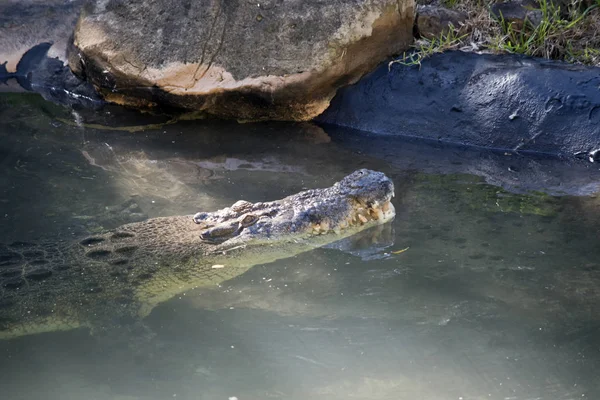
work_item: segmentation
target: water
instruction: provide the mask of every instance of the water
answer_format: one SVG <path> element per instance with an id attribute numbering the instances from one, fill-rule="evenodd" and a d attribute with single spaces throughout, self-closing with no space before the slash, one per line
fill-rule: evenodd
<path id="1" fill-rule="evenodd" d="M 186 214 L 225 207 L 240 199 L 255 201 L 274 199 L 308 188 L 328 186 L 354 169 L 366 167 L 384 171 L 396 182 L 396 221 L 350 241 L 253 268 L 219 287 L 190 291 L 157 306 L 144 321 L 147 329 L 98 338 L 85 330 L 45 333 L 0 342 L 0 391 L 3 399 L 403 399 L 600 399 L 600 245 L 600 199 L 595 196 L 598 168 L 591 164 L 566 165 L 541 159 L 525 159 L 421 143 L 368 137 L 304 124 L 268 124 L 246 125 L 209 121 L 185 121 L 160 126 L 161 118 L 139 116 L 120 109 L 98 112 L 71 112 L 25 95 L 0 96 L 0 218 L 0 242 L 45 240 L 52 237 L 73 238 L 155 216 Z M 132 133 L 111 128 L 153 123 L 156 128 Z"/>

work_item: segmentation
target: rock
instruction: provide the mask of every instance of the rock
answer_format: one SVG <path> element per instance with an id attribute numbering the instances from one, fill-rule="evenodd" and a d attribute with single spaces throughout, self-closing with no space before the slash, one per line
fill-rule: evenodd
<path id="1" fill-rule="evenodd" d="M 522 24 L 526 16 L 535 27 L 541 22 L 542 17 L 541 4 L 536 0 L 510 0 L 505 2 L 499 2 L 491 5 L 490 10 L 492 15 L 499 19 L 500 11 L 506 20 Z M 595 7 L 594 0 L 546 0 L 549 13 L 552 14 L 554 10 L 558 10 L 560 17 L 568 19 L 571 11 L 583 12 L 590 7 Z"/>
<path id="2" fill-rule="evenodd" d="M 536 0 L 517 0 L 513 1 L 491 4 L 490 11 L 491 15 L 498 20 L 503 21 L 507 24 L 512 22 L 513 28 L 522 29 L 527 21 L 534 27 L 540 24 L 542 17 L 542 12 Z"/>
<path id="3" fill-rule="evenodd" d="M 353 86 L 339 90 L 330 107 L 317 120 L 321 122 L 380 134 L 413 136 L 438 141 L 517 152 L 545 153 L 571 157 L 577 154 L 586 158 L 600 147 L 600 68 L 568 64 L 563 62 L 513 55 L 491 55 L 452 51 L 434 55 L 422 61 L 421 66 L 383 65 Z"/>
<path id="4" fill-rule="evenodd" d="M 108 101 L 140 108 L 167 107 L 200 110 L 219 117 L 247 120 L 308 120 L 319 114 L 327 107 L 337 88 L 352 83 L 383 60 L 406 49 L 411 42 L 414 17 L 414 0 L 324 0 L 269 0 L 253 2 L 245 0 L 179 1 L 99 1 L 89 12 L 82 14 L 74 34 L 74 46 L 70 56 L 70 64 L 74 71 L 92 82 Z"/>
<path id="5" fill-rule="evenodd" d="M 442 35 L 447 35 L 453 25 L 456 29 L 467 19 L 467 15 L 462 12 L 435 5 L 417 5 L 417 14 L 416 25 L 419 36 L 430 39 L 438 38 Z"/>
<path id="6" fill-rule="evenodd" d="M 75 0 L 69 1 L 59 0 L 37 1 L 33 0 L 21 1 L 8 0 L 0 3 L 0 77 L 0 92 L 19 92 L 32 91 L 41 94 L 45 99 L 70 106 L 92 108 L 100 107 L 103 103 L 96 93 L 93 87 L 74 76 L 66 65 L 68 44 L 80 11 L 86 0 Z"/>
<path id="7" fill-rule="evenodd" d="M 66 50 L 68 42 L 76 23 L 80 11 L 83 6 L 85 0 L 74 0 L 70 1 L 60 0 L 35 1 L 31 0 L 5 0 L 0 2 L 0 48 L 0 64 L 6 62 L 5 66 L 8 72 L 15 72 L 18 63 L 23 55 L 33 47 L 42 43 L 53 43 L 48 52 L 48 57 L 66 61 Z"/>

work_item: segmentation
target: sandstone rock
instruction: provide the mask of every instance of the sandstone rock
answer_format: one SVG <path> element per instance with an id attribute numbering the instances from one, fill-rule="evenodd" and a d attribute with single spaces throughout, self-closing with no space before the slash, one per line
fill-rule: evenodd
<path id="1" fill-rule="evenodd" d="M 438 38 L 443 34 L 447 34 L 450 30 L 451 25 L 457 28 L 467 19 L 467 15 L 462 12 L 445 8 L 437 5 L 417 5 L 417 17 L 416 22 L 418 33 L 421 36 L 429 39 Z"/>
<path id="2" fill-rule="evenodd" d="M 71 67 L 94 84 L 108 101 L 141 108 L 162 106 L 201 110 L 220 117 L 248 120 L 308 120 L 319 114 L 327 107 L 337 88 L 352 83 L 387 57 L 405 50 L 411 42 L 414 17 L 414 0 L 268 0 L 260 1 L 238 0 L 176 1 L 159 0 L 149 1 L 99 0 L 93 8 L 81 16 L 74 34 L 74 46 L 69 58 Z"/>

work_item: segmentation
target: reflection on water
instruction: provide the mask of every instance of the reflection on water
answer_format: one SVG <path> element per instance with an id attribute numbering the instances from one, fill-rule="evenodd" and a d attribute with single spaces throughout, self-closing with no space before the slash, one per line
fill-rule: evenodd
<path id="1" fill-rule="evenodd" d="M 490 174 L 493 155 L 484 155 L 486 170 L 478 177 L 467 172 L 480 171 L 470 153 L 460 150 L 461 169 L 451 160 L 447 163 L 449 175 L 434 174 L 445 164 L 430 157 L 423 167 L 405 161 L 413 154 L 431 154 L 431 147 L 397 143 L 399 147 L 372 148 L 379 139 L 357 144 L 357 138 L 303 124 L 238 125 L 233 123 L 184 121 L 137 133 L 91 129 L 81 125 L 81 118 L 107 124 L 119 114 L 78 115 L 78 126 L 70 112 L 21 96 L 0 99 L 0 199 L 1 209 L 0 242 L 76 237 L 149 217 L 191 213 L 227 206 L 238 200 L 260 201 L 279 198 L 306 188 L 327 186 L 351 171 L 363 166 L 384 171 L 395 180 L 397 218 L 393 223 L 343 242 L 267 265 L 259 265 L 220 286 L 187 292 L 156 307 L 144 322 L 148 329 L 98 339 L 85 330 L 42 334 L 0 342 L 0 394 L 7 399 L 395 399 L 600 399 L 600 323 L 598 309 L 600 294 L 600 199 L 593 197 L 552 197 L 539 192 L 522 196 L 511 191 L 515 175 Z M 588 192 L 594 181 L 569 181 L 571 193 Z M 137 117 L 129 125 L 144 124 L 143 117 Z M 491 186 L 490 176 L 502 183 Z M 558 182 L 552 179 L 553 194 Z"/>

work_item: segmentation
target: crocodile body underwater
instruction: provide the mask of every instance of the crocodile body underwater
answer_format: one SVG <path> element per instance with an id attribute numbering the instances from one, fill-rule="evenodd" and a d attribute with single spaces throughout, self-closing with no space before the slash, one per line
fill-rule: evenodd
<path id="1" fill-rule="evenodd" d="M 127 224 L 109 232 L 84 238 L 78 241 L 50 241 L 46 243 L 17 242 L 0 246 L 0 338 L 4 339 L 37 333 L 86 327 L 95 331 L 142 319 L 159 303 L 192 288 L 215 285 L 240 275 L 253 266 L 293 256 L 331 243 L 371 227 L 391 221 L 396 216 L 391 200 L 394 195 L 394 184 L 382 173 L 362 169 L 351 174 L 329 188 L 308 190 L 273 202 L 255 203 L 240 201 L 227 208 L 214 212 L 205 212 L 194 215 L 155 218 L 142 222 Z"/>

